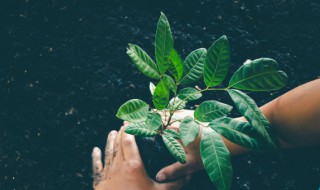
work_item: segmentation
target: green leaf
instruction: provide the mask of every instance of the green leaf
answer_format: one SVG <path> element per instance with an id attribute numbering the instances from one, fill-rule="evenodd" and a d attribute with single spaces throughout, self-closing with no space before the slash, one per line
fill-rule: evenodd
<path id="1" fill-rule="evenodd" d="M 184 101 L 180 99 L 177 97 L 173 98 L 169 101 L 169 103 L 168 108 L 172 110 L 180 110 L 185 108 L 187 103 L 187 101 Z"/>
<path id="2" fill-rule="evenodd" d="M 131 123 L 126 126 L 125 131 L 127 133 L 133 135 L 146 137 L 150 136 L 154 136 L 158 134 L 158 132 L 153 130 L 148 129 L 148 128 L 144 122 L 142 123 Z"/>
<path id="3" fill-rule="evenodd" d="M 268 121 L 262 113 L 254 101 L 254 100 L 244 93 L 238 90 L 232 89 L 233 90 L 228 90 L 228 92 L 231 98 L 234 102 L 238 110 L 247 120 L 251 125 L 257 132 L 259 134 L 264 138 L 265 144 L 264 146 L 268 147 L 268 149 L 273 150 L 277 150 L 279 145 L 278 139 L 277 138 L 274 134 L 272 130 Z"/>
<path id="4" fill-rule="evenodd" d="M 200 127 L 198 123 L 194 121 L 195 120 L 191 117 L 189 116 L 185 116 L 187 117 L 183 118 L 180 124 L 179 128 L 179 132 L 181 136 L 181 139 L 184 145 L 184 146 L 188 146 L 189 144 L 190 143 L 194 141 L 198 135 L 200 131 Z"/>
<path id="5" fill-rule="evenodd" d="M 233 87 L 237 89 L 253 91 L 266 91 L 277 90 L 285 86 L 287 82 L 287 75 L 282 71 L 278 70 L 278 65 L 276 61 L 272 59 L 268 58 L 261 58 L 248 62 L 244 63 L 233 75 L 229 82 L 229 88 Z"/>
<path id="6" fill-rule="evenodd" d="M 173 48 L 171 54 L 169 58 L 170 59 L 169 64 L 168 70 L 174 77 L 177 82 L 180 80 L 183 74 L 183 66 L 181 58 L 177 51 Z"/>
<path id="7" fill-rule="evenodd" d="M 204 64 L 206 55 L 207 52 L 205 48 L 199 48 L 199 49 L 192 51 L 186 58 L 183 65 L 184 73 L 183 77 L 180 82 L 182 84 L 188 84 L 193 83 L 197 81 L 202 77 L 203 73 Z"/>
<path id="8" fill-rule="evenodd" d="M 200 145 L 200 152 L 203 164 L 205 169 L 211 180 L 219 190 L 231 190 L 232 176 L 233 171 L 232 168 L 230 154 L 222 139 L 218 133 L 214 131 L 210 128 L 204 128 L 202 134 Z"/>
<path id="9" fill-rule="evenodd" d="M 161 74 L 164 74 L 167 69 L 168 69 L 169 59 L 174 44 L 172 35 L 169 23 L 166 17 L 162 12 L 158 21 L 156 33 L 155 38 L 155 49 L 156 61 Z"/>
<path id="10" fill-rule="evenodd" d="M 138 46 L 133 44 L 128 44 L 129 48 L 127 49 L 127 53 L 132 60 L 135 65 L 142 73 L 151 78 L 155 79 L 159 79 L 160 77 L 158 69 L 156 65 L 149 55 Z"/>
<path id="11" fill-rule="evenodd" d="M 201 92 L 200 92 L 194 88 L 188 87 L 187 88 L 181 89 L 178 94 L 178 98 L 182 99 L 180 100 L 189 101 L 196 100 L 202 97 L 202 96 Z"/>
<path id="12" fill-rule="evenodd" d="M 166 87 L 167 85 L 168 87 L 172 92 L 176 94 L 177 87 L 173 79 L 169 76 L 165 74 L 166 75 L 164 75 L 162 80 L 166 83 Z"/>
<path id="13" fill-rule="evenodd" d="M 197 107 L 194 113 L 194 118 L 202 122 L 210 122 L 216 119 L 221 117 L 225 117 L 232 109 L 232 106 L 216 101 L 212 100 L 208 101 L 206 101 L 200 104 L 198 108 Z"/>
<path id="14" fill-rule="evenodd" d="M 230 66 L 230 49 L 228 41 L 226 36 L 224 35 L 214 42 L 207 52 L 205 59 L 204 70 L 204 80 L 207 86 L 209 87 L 216 86 L 223 82 L 226 76 Z"/>
<path id="15" fill-rule="evenodd" d="M 262 151 L 262 147 L 260 143 L 259 144 L 259 139 L 261 139 L 261 137 L 256 131 L 250 124 L 250 123 L 236 119 L 226 117 L 224 118 L 220 118 L 215 120 L 209 124 L 209 128 L 210 127 L 217 132 L 232 142 L 236 144 L 240 145 L 249 149 L 258 151 Z"/>
<path id="16" fill-rule="evenodd" d="M 149 88 L 151 95 L 153 95 L 156 87 L 155 86 L 151 81 L 149 84 Z"/>
<path id="17" fill-rule="evenodd" d="M 176 131 L 172 129 L 165 129 L 164 132 L 165 135 L 170 136 L 176 139 L 180 139 L 181 137 L 180 133 L 179 133 Z"/>
<path id="18" fill-rule="evenodd" d="M 166 108 L 167 105 L 169 101 L 169 89 L 164 81 L 165 80 L 161 80 L 157 85 L 154 92 L 153 97 L 153 101 L 154 105 L 158 110 L 162 110 L 162 109 Z"/>
<path id="19" fill-rule="evenodd" d="M 148 129 L 153 131 L 154 130 L 158 130 L 159 128 L 162 124 L 162 119 L 160 114 L 154 111 L 150 111 L 147 116 L 146 125 Z"/>
<path id="20" fill-rule="evenodd" d="M 119 119 L 121 119 L 125 121 L 128 121 L 133 123 L 137 123 L 141 122 L 146 121 L 149 108 L 148 104 L 141 100 L 137 99 L 132 99 L 123 104 L 119 109 L 116 115 Z"/>
<path id="21" fill-rule="evenodd" d="M 178 161 L 183 164 L 186 163 L 186 155 L 184 150 L 180 143 L 177 140 L 170 136 L 164 135 L 162 135 L 162 138 L 165 145 L 174 158 Z"/>

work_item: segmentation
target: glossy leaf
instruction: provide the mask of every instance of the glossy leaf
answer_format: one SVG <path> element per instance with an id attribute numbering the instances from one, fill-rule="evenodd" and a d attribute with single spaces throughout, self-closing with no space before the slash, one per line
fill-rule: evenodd
<path id="1" fill-rule="evenodd" d="M 153 101 L 154 105 L 158 110 L 162 110 L 162 109 L 166 108 L 167 105 L 169 101 L 169 89 L 166 85 L 166 81 L 165 83 L 162 79 L 157 85 L 154 92 L 153 97 Z"/>
<path id="2" fill-rule="evenodd" d="M 180 143 L 177 140 L 170 136 L 164 135 L 162 135 L 162 138 L 165 145 L 174 158 L 179 162 L 183 164 L 186 163 L 186 155 L 184 150 Z"/>
<path id="3" fill-rule="evenodd" d="M 182 78 L 180 83 L 183 84 L 188 84 L 193 83 L 199 80 L 203 75 L 203 71 L 206 54 L 207 52 L 205 48 L 199 48 L 199 49 L 192 51 L 186 58 L 183 64 L 184 73 L 183 78 Z"/>
<path id="4" fill-rule="evenodd" d="M 176 139 L 180 139 L 181 137 L 180 133 L 172 129 L 165 129 L 164 132 L 165 135 L 170 136 Z"/>
<path id="5" fill-rule="evenodd" d="M 194 113 L 194 118 L 202 122 L 210 122 L 216 119 L 221 117 L 225 117 L 232 109 L 232 106 L 216 101 L 212 100 L 208 101 L 206 101 L 200 104 L 199 107 L 197 107 Z"/>
<path id="6" fill-rule="evenodd" d="M 171 54 L 169 58 L 170 61 L 169 62 L 168 70 L 174 77 L 177 82 L 180 81 L 181 78 L 183 74 L 183 66 L 181 58 L 177 51 L 173 48 Z"/>
<path id="7" fill-rule="evenodd" d="M 161 74 L 164 74 L 167 69 L 168 69 L 169 59 L 170 56 L 173 48 L 173 44 L 174 44 L 172 35 L 169 23 L 166 17 L 162 12 L 158 21 L 156 33 L 155 38 L 155 50 L 156 60 L 159 70 Z"/>
<path id="8" fill-rule="evenodd" d="M 256 91 L 266 91 L 277 90 L 285 86 L 287 82 L 287 75 L 282 71 L 278 70 L 278 65 L 276 61 L 272 59 L 268 58 L 261 58 L 248 62 L 244 63 L 233 75 L 229 82 L 229 88 L 235 88 L 243 90 Z"/>
<path id="9" fill-rule="evenodd" d="M 181 121 L 179 128 L 179 132 L 181 136 L 181 139 L 184 145 L 184 146 L 188 146 L 189 144 L 190 143 L 194 141 L 198 135 L 200 131 L 200 127 L 198 123 L 194 121 L 193 117 L 187 116 Z"/>
<path id="10" fill-rule="evenodd" d="M 210 127 L 217 132 L 232 142 L 236 144 L 240 145 L 249 149 L 258 151 L 262 151 L 262 147 L 260 143 L 259 144 L 259 139 L 261 139 L 261 137 L 251 125 L 247 122 L 238 120 L 239 119 L 234 119 L 226 117 L 222 118 L 220 118 L 215 120 L 209 124 L 209 128 Z"/>
<path id="11" fill-rule="evenodd" d="M 149 84 L 149 89 L 152 96 L 154 93 L 154 91 L 156 87 L 151 81 Z"/>
<path id="12" fill-rule="evenodd" d="M 159 79 L 160 77 L 158 69 L 156 65 L 149 55 L 138 46 L 133 44 L 128 44 L 129 48 L 127 49 L 127 53 L 132 60 L 135 65 L 142 73 L 151 78 L 155 79 Z"/>
<path id="13" fill-rule="evenodd" d="M 154 136 L 158 134 L 158 132 L 153 130 L 151 130 L 147 127 L 145 123 L 144 122 L 142 123 L 130 123 L 126 126 L 125 131 L 127 133 L 133 135 L 146 137 L 150 136 Z"/>
<path id="14" fill-rule="evenodd" d="M 165 82 L 167 87 L 174 93 L 176 93 L 177 87 L 173 79 L 169 76 L 165 74 L 166 75 L 164 75 L 162 80 Z"/>
<path id="15" fill-rule="evenodd" d="M 141 100 L 137 99 L 132 99 L 123 104 L 119 109 L 116 115 L 119 119 L 121 119 L 125 121 L 134 122 L 132 123 L 137 123 L 146 121 L 149 108 L 148 104 Z"/>
<path id="16" fill-rule="evenodd" d="M 273 150 L 277 150 L 279 143 L 276 136 L 274 134 L 271 129 L 268 121 L 262 113 L 254 101 L 254 100 L 244 93 L 238 90 L 232 89 L 233 90 L 228 90 L 228 92 L 231 98 L 234 102 L 238 110 L 247 120 L 251 125 L 253 127 L 254 127 L 258 134 L 260 134 L 263 138 L 265 142 L 265 146 L 269 147 L 269 149 Z"/>
<path id="17" fill-rule="evenodd" d="M 173 98 L 169 101 L 169 103 L 168 108 L 173 110 L 177 110 L 184 109 L 186 107 L 187 101 L 184 101 L 180 99 L 177 97 Z"/>
<path id="18" fill-rule="evenodd" d="M 201 92 L 200 92 L 194 88 L 188 87 L 187 88 L 181 89 L 178 94 L 178 98 L 182 99 L 180 100 L 189 101 L 196 100 L 202 97 L 202 96 Z"/>
<path id="19" fill-rule="evenodd" d="M 233 169 L 232 168 L 230 154 L 222 139 L 219 134 L 210 128 L 204 128 L 202 134 L 200 145 L 200 152 L 202 160 L 204 167 L 212 182 L 214 183 L 218 190 L 230 190 L 231 186 Z"/>
<path id="20" fill-rule="evenodd" d="M 230 49 L 228 41 L 226 36 L 223 36 L 216 40 L 207 52 L 205 59 L 204 70 L 204 80 L 207 86 L 209 87 L 216 86 L 223 82 L 226 76 L 230 66 Z"/>
<path id="21" fill-rule="evenodd" d="M 146 125 L 148 129 L 153 131 L 154 130 L 160 129 L 159 128 L 162 124 L 162 119 L 160 114 L 154 111 L 150 111 L 147 116 Z"/>

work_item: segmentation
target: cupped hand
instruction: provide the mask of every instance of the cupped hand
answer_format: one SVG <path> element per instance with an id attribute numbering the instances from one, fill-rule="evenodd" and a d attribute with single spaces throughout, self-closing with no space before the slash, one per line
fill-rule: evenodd
<path id="1" fill-rule="evenodd" d="M 105 151 L 105 162 L 104 167 L 102 161 L 102 155 L 100 149 L 96 147 L 94 148 L 92 153 L 93 173 L 94 181 L 93 186 L 95 190 L 142 190 L 177 190 L 183 187 L 187 182 L 189 178 L 187 177 L 180 178 L 170 182 L 166 183 L 158 183 L 149 178 L 146 172 L 141 158 L 139 152 L 134 136 L 124 133 L 124 128 L 123 126 L 119 132 L 113 131 L 110 132 L 107 139 L 107 143 Z"/>

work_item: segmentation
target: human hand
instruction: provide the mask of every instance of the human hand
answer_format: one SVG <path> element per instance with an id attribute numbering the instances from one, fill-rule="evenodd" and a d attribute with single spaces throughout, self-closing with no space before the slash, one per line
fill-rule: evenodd
<path id="1" fill-rule="evenodd" d="M 94 181 L 93 186 L 95 190 L 129 190 L 177 190 L 181 188 L 186 184 L 189 179 L 188 177 L 183 177 L 171 182 L 165 183 L 158 183 L 149 178 L 146 172 L 137 147 L 134 136 L 124 133 L 124 126 L 118 133 L 115 131 L 111 131 L 108 136 L 107 143 L 105 151 L 105 164 L 103 168 L 101 157 L 102 157 L 100 149 L 96 147 L 94 148 L 92 153 L 93 173 Z"/>

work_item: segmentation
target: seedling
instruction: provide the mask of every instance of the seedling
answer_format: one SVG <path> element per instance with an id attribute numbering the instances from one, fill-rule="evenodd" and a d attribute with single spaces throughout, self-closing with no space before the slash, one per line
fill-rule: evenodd
<path id="1" fill-rule="evenodd" d="M 200 152 L 205 169 L 211 180 L 219 190 L 227 190 L 231 188 L 233 170 L 230 159 L 230 154 L 220 135 L 235 143 L 252 150 L 261 152 L 278 150 L 279 143 L 268 121 L 256 105 L 255 101 L 242 91 L 266 91 L 277 90 L 285 86 L 287 82 L 287 75 L 282 71 L 278 70 L 278 65 L 275 60 L 268 58 L 262 58 L 248 61 L 239 68 L 233 75 L 224 89 L 221 84 L 225 79 L 230 66 L 230 49 L 227 37 L 223 36 L 216 40 L 208 50 L 201 48 L 192 51 L 183 61 L 174 47 L 174 42 L 169 23 L 165 15 L 161 13 L 157 26 L 155 38 L 155 50 L 156 64 L 148 54 L 137 45 L 129 44 L 127 53 L 137 68 L 147 76 L 158 81 L 156 85 L 150 82 L 150 87 L 154 108 L 143 101 L 138 99 L 132 99 L 123 104 L 118 110 L 117 117 L 131 123 L 125 128 L 125 132 L 133 135 L 146 137 L 161 135 L 165 145 L 174 158 L 182 164 L 186 163 L 186 155 L 183 147 L 187 146 L 197 138 L 201 125 L 203 128 L 200 145 Z M 201 98 L 203 93 L 209 91 L 219 91 L 228 93 L 238 111 L 246 118 L 247 122 L 234 119 L 227 116 L 234 107 L 214 100 L 204 101 L 194 110 L 194 118 L 189 116 L 183 118 L 180 122 L 179 132 L 167 128 L 173 121 L 174 112 L 186 107 L 187 103 Z M 204 89 L 189 87 L 180 89 L 181 85 L 190 85 L 203 78 L 205 85 Z M 167 116 L 167 120 L 163 122 L 160 112 Z M 210 125 L 203 125 L 204 121 Z M 181 139 L 182 145 L 177 141 Z"/>

